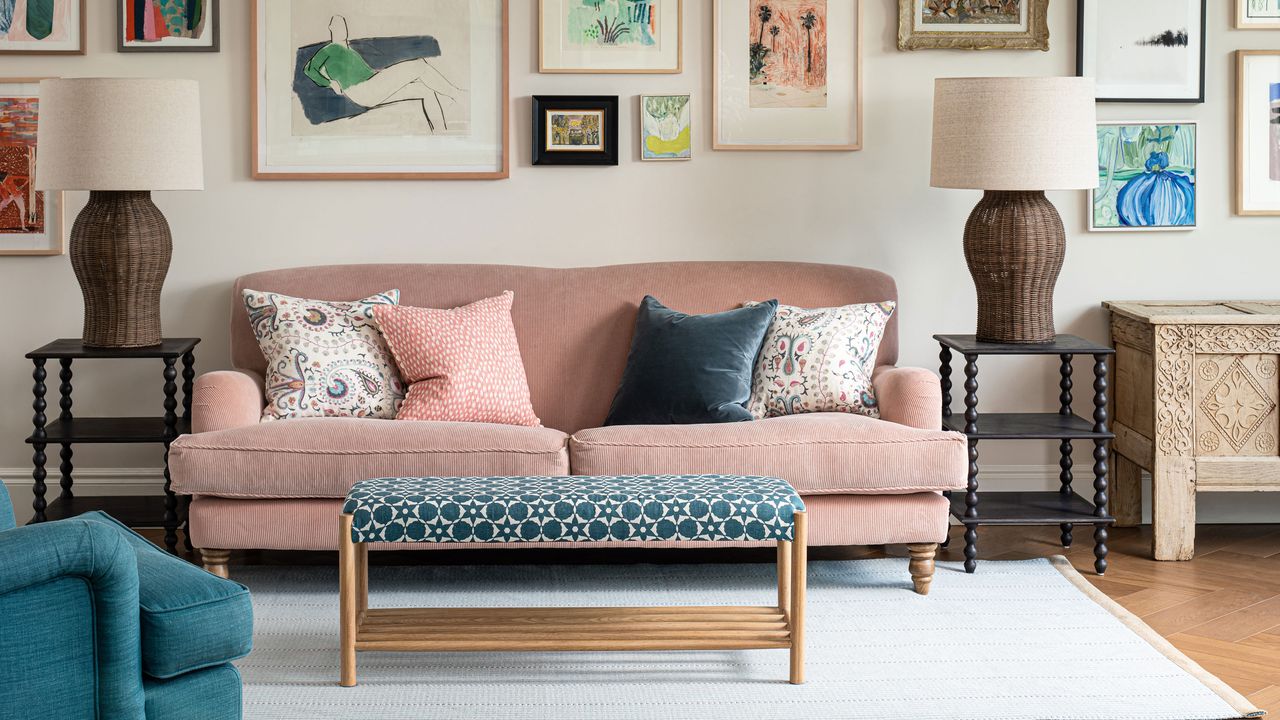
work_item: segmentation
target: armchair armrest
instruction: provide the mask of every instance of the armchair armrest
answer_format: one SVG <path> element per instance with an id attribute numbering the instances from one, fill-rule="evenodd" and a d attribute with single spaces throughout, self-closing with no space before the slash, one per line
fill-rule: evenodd
<path id="1" fill-rule="evenodd" d="M 931 371 L 919 368 L 902 368 L 891 366 L 880 366 L 873 373 L 873 384 L 882 419 L 915 428 L 933 430 L 941 430 L 941 388 L 939 378 Z"/>
<path id="2" fill-rule="evenodd" d="M 264 393 L 264 381 L 262 376 L 247 371 L 235 370 L 213 372 L 202 375 L 194 382 L 192 409 L 192 433 L 202 433 L 254 425 L 260 423 L 265 404 Z"/>
<path id="3" fill-rule="evenodd" d="M 0 610 L 8 627 L 18 633 L 41 622 L 41 592 L 53 592 L 50 583 L 67 577 L 82 580 L 90 586 L 91 607 L 84 607 L 84 614 L 93 625 L 93 634 L 98 717 L 142 720 L 145 716 L 140 653 L 139 581 L 135 552 L 119 532 L 100 523 L 74 519 L 0 532 L 0 596 Z M 17 692 L 0 695 L 0 716 L 11 717 L 7 710 L 16 710 L 19 717 L 30 711 L 37 697 L 25 694 L 21 688 L 48 689 L 47 685 L 31 684 L 31 661 L 43 662 L 27 648 L 10 644 L 21 637 L 10 637 L 4 642 L 6 632 L 0 632 L 0 649 L 6 649 L 0 660 L 0 687 L 15 687 Z M 56 656 L 59 648 L 48 643 L 35 650 Z"/>

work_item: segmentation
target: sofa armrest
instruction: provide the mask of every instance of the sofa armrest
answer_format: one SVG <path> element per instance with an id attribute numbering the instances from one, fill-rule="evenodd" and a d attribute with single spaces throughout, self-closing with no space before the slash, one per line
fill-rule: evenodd
<path id="1" fill-rule="evenodd" d="M 939 378 L 931 371 L 919 368 L 902 368 L 882 365 L 873 372 L 873 384 L 882 419 L 915 428 L 931 430 L 941 430 L 941 388 Z"/>
<path id="2" fill-rule="evenodd" d="M 60 579 L 82 580 L 91 590 L 82 612 L 93 630 L 97 717 L 143 720 L 145 715 L 140 650 L 139 579 L 135 552 L 118 530 L 96 522 L 74 519 L 40 524 L 0 532 L 0 615 L 14 630 L 44 622 L 42 597 L 58 594 Z M 10 686 L 9 681 L 45 681 L 35 669 L 57 667 L 58 645 L 48 642 L 37 648 L 21 648 L 0 641 L 0 648 L 7 648 L 0 660 L 0 687 Z M 0 696 L 0 717 L 22 717 L 32 709 L 8 705 L 33 700 L 20 692 Z M 33 688 L 47 687 L 36 682 Z"/>
<path id="3" fill-rule="evenodd" d="M 264 395 L 264 382 L 262 376 L 247 371 L 235 370 L 210 372 L 199 377 L 194 383 L 192 409 L 192 433 L 202 433 L 254 425 L 261 421 L 265 404 Z"/>

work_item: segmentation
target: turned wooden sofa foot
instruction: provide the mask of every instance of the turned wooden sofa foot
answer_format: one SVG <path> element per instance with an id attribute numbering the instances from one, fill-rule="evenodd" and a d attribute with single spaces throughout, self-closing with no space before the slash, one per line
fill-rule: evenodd
<path id="1" fill-rule="evenodd" d="M 927 595 L 932 582 L 935 569 L 934 559 L 939 545 L 935 543 L 907 545 L 910 555 L 909 571 L 912 577 L 915 591 L 921 595 Z"/>
<path id="2" fill-rule="evenodd" d="M 203 564 L 203 568 L 210 573 L 222 578 L 229 578 L 229 570 L 228 566 L 230 551 L 226 550 L 202 549 L 198 552 L 200 552 Z"/>

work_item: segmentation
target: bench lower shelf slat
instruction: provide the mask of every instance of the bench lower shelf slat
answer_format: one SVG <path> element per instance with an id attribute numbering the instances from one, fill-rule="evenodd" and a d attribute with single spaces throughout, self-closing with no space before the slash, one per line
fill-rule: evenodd
<path id="1" fill-rule="evenodd" d="M 686 639 L 676 638 L 654 639 L 629 639 L 614 637 L 578 640 L 559 638 L 550 639 L 512 638 L 493 637 L 488 638 L 445 640 L 417 640 L 355 641 L 356 651 L 441 652 L 519 651 L 633 651 L 688 650 L 787 649 L 791 647 L 790 639 Z"/>

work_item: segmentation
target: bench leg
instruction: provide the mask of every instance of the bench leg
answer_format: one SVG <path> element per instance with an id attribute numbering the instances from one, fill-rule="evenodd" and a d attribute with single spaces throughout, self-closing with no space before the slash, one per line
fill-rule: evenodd
<path id="1" fill-rule="evenodd" d="M 340 623 L 341 669 L 340 686 L 353 688 L 356 684 L 356 655 L 355 644 L 357 628 L 357 551 L 351 538 L 352 516 L 344 513 L 340 519 L 339 557 L 340 581 Z"/>
<path id="2" fill-rule="evenodd" d="M 792 541 L 779 541 L 777 551 L 778 595 L 778 606 L 785 616 L 789 615 L 791 604 L 791 575 Z"/>
<path id="3" fill-rule="evenodd" d="M 933 543 L 926 544 L 914 544 L 908 545 L 910 556 L 909 570 L 913 581 L 915 592 L 921 595 L 928 595 L 935 569 L 935 564 L 934 560 L 938 545 Z"/>
<path id="4" fill-rule="evenodd" d="M 807 517 L 805 512 L 796 512 L 794 522 L 794 540 L 792 544 L 790 617 L 791 642 L 790 659 L 790 684 L 804 684 L 804 624 L 807 578 Z"/>
<path id="5" fill-rule="evenodd" d="M 230 551 L 226 550 L 208 549 L 201 549 L 200 552 L 204 569 L 208 572 L 222 578 L 229 578 L 229 567 L 228 567 Z"/>
<path id="6" fill-rule="evenodd" d="M 360 622 L 364 622 L 364 616 L 368 609 L 368 557 L 369 545 L 365 543 L 356 544 L 356 579 L 357 615 Z"/>

